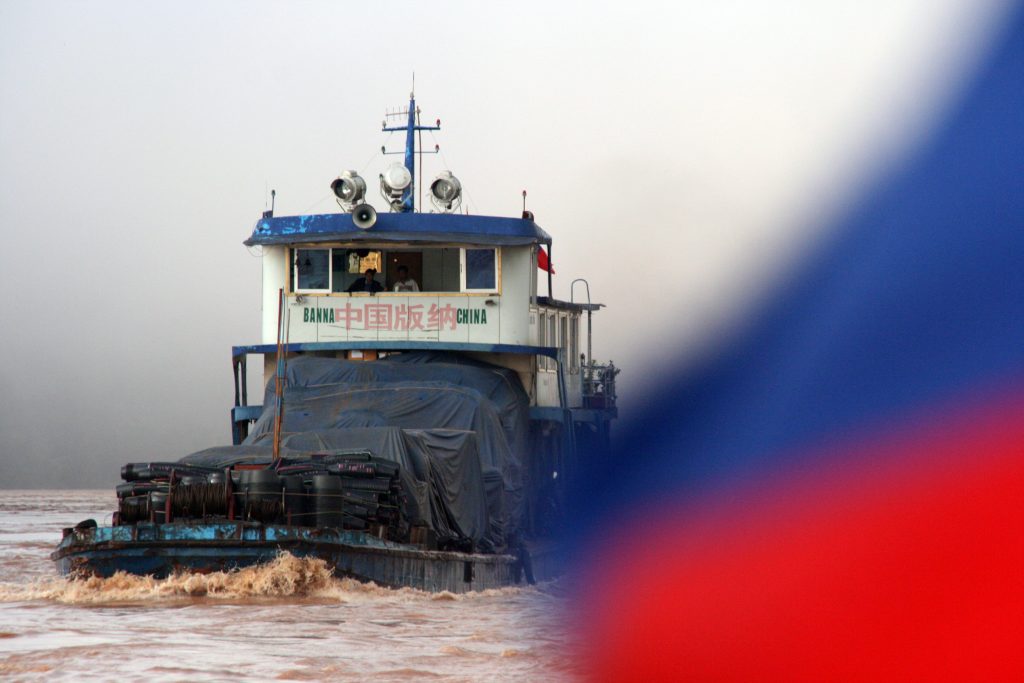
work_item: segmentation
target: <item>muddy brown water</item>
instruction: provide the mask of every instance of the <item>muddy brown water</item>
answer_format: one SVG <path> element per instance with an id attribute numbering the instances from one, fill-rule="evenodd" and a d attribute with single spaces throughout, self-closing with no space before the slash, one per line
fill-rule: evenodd
<path id="1" fill-rule="evenodd" d="M 571 681 L 578 676 L 564 652 L 567 636 L 559 621 L 564 598 L 557 582 L 529 588 L 511 588 L 459 595 L 388 589 L 333 577 L 324 563 L 283 555 L 270 565 L 228 573 L 177 576 L 164 580 L 121 575 L 108 579 L 68 580 L 58 577 L 49 555 L 60 539 L 61 529 L 91 516 L 103 524 L 116 503 L 110 491 L 0 491 L 0 678 L 18 680 L 162 680 Z"/>

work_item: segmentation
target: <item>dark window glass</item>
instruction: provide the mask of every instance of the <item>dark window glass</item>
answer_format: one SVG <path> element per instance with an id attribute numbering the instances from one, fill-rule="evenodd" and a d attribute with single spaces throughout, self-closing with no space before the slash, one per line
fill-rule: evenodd
<path id="1" fill-rule="evenodd" d="M 348 266 L 348 255 L 346 251 L 341 249 L 332 250 L 332 292 L 344 292 L 349 283 L 347 276 Z"/>
<path id="2" fill-rule="evenodd" d="M 329 290 L 330 249 L 296 249 L 297 290 Z"/>
<path id="3" fill-rule="evenodd" d="M 496 255 L 494 249 L 466 249 L 466 290 L 491 290 L 496 289 Z"/>
<path id="4" fill-rule="evenodd" d="M 573 371 L 578 370 L 580 361 L 579 356 L 578 336 L 579 322 L 578 318 L 572 317 L 569 322 L 570 340 L 569 345 L 570 367 Z"/>

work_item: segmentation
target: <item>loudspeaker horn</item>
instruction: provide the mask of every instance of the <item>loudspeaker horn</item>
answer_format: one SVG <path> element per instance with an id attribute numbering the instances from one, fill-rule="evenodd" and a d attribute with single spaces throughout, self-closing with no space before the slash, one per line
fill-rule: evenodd
<path id="1" fill-rule="evenodd" d="M 366 231 L 375 225 L 377 218 L 377 214 L 374 208 L 368 204 L 363 203 L 353 208 L 352 213 L 352 219 L 355 226 Z"/>

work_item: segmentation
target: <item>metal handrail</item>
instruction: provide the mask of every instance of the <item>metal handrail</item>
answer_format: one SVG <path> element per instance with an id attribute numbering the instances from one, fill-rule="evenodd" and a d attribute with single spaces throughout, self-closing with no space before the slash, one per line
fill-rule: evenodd
<path id="1" fill-rule="evenodd" d="M 594 363 L 588 363 L 584 374 L 582 390 L 584 406 L 592 408 L 615 408 L 617 398 L 616 391 L 616 377 L 620 370 L 614 366 L 613 360 L 606 364 Z"/>
<path id="2" fill-rule="evenodd" d="M 584 365 L 585 369 L 593 365 L 592 348 L 592 324 L 591 315 L 592 317 L 591 305 L 592 305 L 588 281 L 583 278 L 577 278 L 570 283 L 570 302 L 574 304 L 574 287 L 577 282 L 582 282 L 586 288 L 588 309 L 587 312 L 587 353 Z M 589 370 L 584 373 L 584 383 L 592 381 L 592 375 Z"/>

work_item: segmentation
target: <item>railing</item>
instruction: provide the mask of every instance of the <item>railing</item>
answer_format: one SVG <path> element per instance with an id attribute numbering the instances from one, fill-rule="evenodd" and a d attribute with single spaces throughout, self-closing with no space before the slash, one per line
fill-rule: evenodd
<path id="1" fill-rule="evenodd" d="M 614 362 L 610 361 L 606 364 L 592 362 L 584 365 L 582 389 L 584 408 L 614 408 L 616 404 L 616 390 L 615 385 L 616 377 L 620 370 L 614 366 Z"/>

